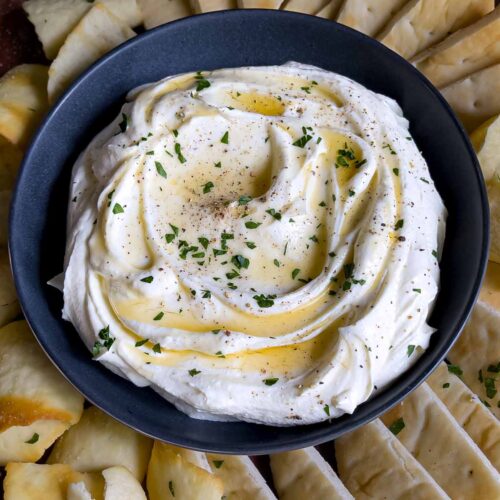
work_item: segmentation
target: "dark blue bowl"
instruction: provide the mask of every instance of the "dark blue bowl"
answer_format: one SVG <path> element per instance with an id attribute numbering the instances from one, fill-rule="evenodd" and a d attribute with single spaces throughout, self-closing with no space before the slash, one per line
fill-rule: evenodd
<path id="1" fill-rule="evenodd" d="M 206 451 L 245 454 L 260 454 L 319 444 L 370 421 L 398 402 L 424 380 L 444 357 L 462 329 L 478 293 L 487 258 L 488 240 L 488 207 L 482 176 L 468 138 L 440 94 L 407 62 L 372 39 L 334 22 L 295 13 L 257 10 L 234 10 L 191 17 L 149 31 L 122 45 L 92 66 L 59 101 L 45 120 L 25 157 L 13 199 L 10 221 L 10 253 L 18 294 L 27 319 L 44 350 L 69 381 L 90 401 L 120 421 L 150 436 L 182 446 Z M 437 330 L 427 351 L 409 371 L 350 415 L 320 424 L 282 428 L 244 423 L 217 423 L 192 419 L 177 410 L 150 389 L 138 388 L 94 362 L 72 325 L 61 318 L 62 294 L 48 285 L 46 281 L 62 271 L 70 171 L 77 156 L 93 137 L 117 114 L 127 92 L 138 85 L 182 72 L 249 65 L 278 65 L 290 60 L 312 64 L 350 77 L 367 87 L 397 100 L 411 124 L 411 132 L 428 163 L 432 176 L 449 212 L 442 264 L 442 284 L 430 322 Z"/>

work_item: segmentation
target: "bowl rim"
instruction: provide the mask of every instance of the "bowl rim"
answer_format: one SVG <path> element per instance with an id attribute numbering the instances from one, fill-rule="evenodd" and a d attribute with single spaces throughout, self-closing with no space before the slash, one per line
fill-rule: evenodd
<path id="1" fill-rule="evenodd" d="M 236 445 L 227 445 L 223 447 L 200 446 L 199 440 L 186 436 L 182 439 L 173 439 L 166 442 L 187 448 L 206 452 L 232 454 L 259 455 L 318 445 L 334 439 L 372 421 L 399 403 L 421 384 L 435 370 L 458 339 L 468 319 L 477 300 L 487 267 L 489 247 L 489 207 L 485 184 L 477 158 L 466 131 L 443 96 L 431 83 L 427 78 L 405 59 L 373 38 L 335 21 L 297 12 L 268 9 L 233 9 L 193 15 L 173 21 L 143 32 L 116 47 L 95 62 L 80 75 L 50 107 L 48 112 L 37 128 L 24 155 L 12 193 L 9 215 L 8 252 L 14 282 L 22 313 L 35 338 L 47 357 L 68 382 L 88 401 L 116 420 L 144 435 L 162 441 L 166 440 L 127 421 L 125 409 L 118 416 L 112 404 L 108 407 L 101 401 L 97 402 L 94 397 L 82 392 L 76 379 L 63 371 L 50 351 L 50 343 L 36 332 L 37 320 L 30 310 L 29 304 L 30 300 L 17 269 L 20 264 L 16 262 L 15 248 L 16 232 L 11 230 L 15 225 L 19 187 L 22 177 L 36 150 L 46 127 L 65 104 L 75 90 L 116 56 L 130 47 L 140 44 L 145 40 L 155 37 L 158 32 L 168 30 L 174 26 L 196 23 L 200 20 L 209 21 L 213 18 L 262 15 L 274 17 L 283 16 L 308 20 L 313 17 L 317 23 L 332 23 L 341 31 L 362 39 L 399 64 L 403 63 L 411 67 L 411 71 L 432 93 L 455 126 L 468 152 L 478 183 L 482 214 L 481 229 L 483 236 L 480 259 L 478 263 L 478 272 L 471 287 L 471 294 L 461 314 L 456 320 L 456 328 L 449 332 L 447 340 L 440 349 L 435 349 L 431 360 L 418 370 L 418 374 L 411 376 L 420 359 L 404 374 L 406 380 L 410 374 L 410 382 L 401 382 L 401 386 L 395 394 L 389 397 L 383 394 L 394 385 L 395 381 L 391 382 L 378 393 L 367 400 L 377 397 L 382 400 L 377 407 L 361 415 L 357 412 L 349 415 L 349 420 L 345 422 L 347 428 L 341 432 L 332 432 L 327 425 L 313 433 L 307 430 L 312 426 L 304 425 L 292 426 L 304 430 L 304 434 L 299 433 L 281 440 L 278 444 L 269 445 L 264 442 L 253 442 L 251 449 Z M 271 428 L 272 426 L 260 424 L 251 424 Z"/>

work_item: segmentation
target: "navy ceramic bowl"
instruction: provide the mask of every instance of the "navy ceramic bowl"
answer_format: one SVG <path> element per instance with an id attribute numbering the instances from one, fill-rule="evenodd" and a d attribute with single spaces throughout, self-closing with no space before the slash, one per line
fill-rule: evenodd
<path id="1" fill-rule="evenodd" d="M 25 315 L 43 349 L 68 380 L 90 401 L 120 421 L 150 436 L 182 446 L 206 451 L 246 454 L 260 454 L 319 444 L 370 421 L 398 402 L 424 380 L 444 357 L 462 329 L 477 295 L 486 263 L 488 243 L 488 209 L 483 181 L 474 153 L 464 132 L 440 94 L 407 62 L 372 39 L 331 21 L 295 13 L 257 10 L 235 10 L 192 17 L 168 24 L 138 36 L 107 55 L 88 70 L 59 101 L 46 118 L 25 157 L 13 199 L 10 222 L 10 253 L 17 289 Z M 48 280 L 62 271 L 70 171 L 77 156 L 94 136 L 117 114 L 127 92 L 138 85 L 182 72 L 249 65 L 278 65 L 291 60 L 311 64 L 348 76 L 370 89 L 396 99 L 411 123 L 411 132 L 428 163 L 432 176 L 449 212 L 442 264 L 442 284 L 430 322 L 437 330 L 427 351 L 409 371 L 350 415 L 320 424 L 282 428 L 244 423 L 218 423 L 192 419 L 177 410 L 149 388 L 139 388 L 115 375 L 92 359 L 72 325 L 61 318 L 62 294 L 46 284 Z"/>

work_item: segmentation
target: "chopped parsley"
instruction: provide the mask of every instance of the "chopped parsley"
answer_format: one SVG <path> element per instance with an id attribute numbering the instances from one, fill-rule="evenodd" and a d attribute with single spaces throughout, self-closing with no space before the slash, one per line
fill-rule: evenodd
<path id="1" fill-rule="evenodd" d="M 224 464 L 224 460 L 213 460 L 213 462 L 214 466 L 218 469 Z"/>
<path id="2" fill-rule="evenodd" d="M 202 372 L 198 370 L 193 368 L 194 369 L 190 369 L 188 372 L 191 377 L 193 377 L 199 374 L 200 373 Z"/>
<path id="3" fill-rule="evenodd" d="M 231 262 L 239 269 L 243 268 L 247 269 L 249 267 L 249 263 L 250 263 L 249 259 L 241 255 L 236 255 L 231 258 Z"/>
<path id="4" fill-rule="evenodd" d="M 187 161 L 185 157 L 184 157 L 182 153 L 181 146 L 179 143 L 175 143 L 174 149 L 180 163 L 184 163 Z"/>
<path id="5" fill-rule="evenodd" d="M 211 191 L 215 186 L 213 182 L 211 181 L 210 181 L 203 185 L 203 193 L 206 194 L 211 192 Z"/>
<path id="6" fill-rule="evenodd" d="M 278 259 L 274 259 L 273 262 L 275 266 L 279 268 L 281 264 L 280 263 Z"/>
<path id="7" fill-rule="evenodd" d="M 491 377 L 487 377 L 484 379 L 484 383 L 486 391 L 486 396 L 490 399 L 494 398 L 496 396 L 497 392 L 496 386 L 495 379 Z"/>
<path id="8" fill-rule="evenodd" d="M 96 356 L 99 354 L 102 348 L 110 349 L 115 340 L 115 338 L 110 335 L 110 329 L 108 324 L 107 326 L 103 328 L 98 332 L 98 336 L 103 342 L 97 341 L 95 342 L 92 351 L 93 355 Z"/>
<path id="9" fill-rule="evenodd" d="M 393 168 L 393 173 L 397 176 L 399 176 L 399 169 L 397 168 Z"/>
<path id="10" fill-rule="evenodd" d="M 389 430 L 395 435 L 399 434 L 405 427 L 405 423 L 403 418 L 401 417 L 396 420 L 389 426 Z"/>
<path id="11" fill-rule="evenodd" d="M 197 75 L 194 77 L 197 81 L 196 91 L 199 92 L 202 90 L 211 86 L 210 82 L 203 76 L 201 72 L 197 72 Z"/>
<path id="12" fill-rule="evenodd" d="M 415 347 L 417 347 L 414 345 L 408 345 L 407 348 L 407 356 L 410 357 L 413 353 L 415 351 Z"/>
<path id="13" fill-rule="evenodd" d="M 155 161 L 155 164 L 157 172 L 159 175 L 165 178 L 167 178 L 167 174 L 162 165 L 159 161 Z"/>
<path id="14" fill-rule="evenodd" d="M 496 365 L 492 364 L 489 365 L 487 369 L 488 372 L 493 373 L 500 373 L 500 363 L 499 361 Z"/>
<path id="15" fill-rule="evenodd" d="M 300 269 L 296 268 L 292 271 L 291 275 L 293 280 L 294 279 L 298 276 L 299 272 L 300 274 Z"/>
<path id="16" fill-rule="evenodd" d="M 173 498 L 174 496 L 175 498 L 175 493 L 174 488 L 173 481 L 170 480 L 168 484 L 169 490 Z"/>
<path id="17" fill-rule="evenodd" d="M 255 229 L 257 228 L 262 224 L 257 222 L 252 221 L 249 221 L 245 222 L 245 227 L 249 229 Z"/>
<path id="18" fill-rule="evenodd" d="M 124 209 L 119 203 L 115 203 L 112 210 L 113 214 L 115 214 L 124 213 Z"/>
<path id="19" fill-rule="evenodd" d="M 450 387 L 450 383 L 444 383 L 442 386 L 443 389 L 446 389 Z"/>
<path id="20" fill-rule="evenodd" d="M 226 131 L 220 140 L 221 143 L 225 144 L 229 144 L 229 133 L 230 132 Z"/>
<path id="21" fill-rule="evenodd" d="M 205 248 L 206 250 L 209 244 L 209 240 L 207 238 L 203 237 L 199 237 L 198 239 L 199 243 L 203 246 L 204 250 Z"/>
<path id="22" fill-rule="evenodd" d="M 398 230 L 403 228 L 404 224 L 404 219 L 400 219 L 396 222 L 395 226 L 395 230 Z"/>
<path id="23" fill-rule="evenodd" d="M 326 414 L 326 415 L 330 417 L 330 408 L 328 404 L 325 404 L 323 408 L 323 409 Z"/>
<path id="24" fill-rule="evenodd" d="M 420 294 L 422 293 L 422 290 L 419 288 L 415 288 L 411 290 L 413 291 Z"/>
<path id="25" fill-rule="evenodd" d="M 214 162 L 214 167 L 219 168 L 223 167 L 222 166 L 221 162 L 220 161 L 215 163 Z"/>
<path id="26" fill-rule="evenodd" d="M 152 348 L 153 352 L 160 354 L 161 352 L 161 347 L 159 343 L 156 343 Z"/>
<path id="27" fill-rule="evenodd" d="M 274 304 L 274 300 L 276 297 L 276 295 L 267 295 L 262 294 L 258 295 L 254 295 L 253 298 L 257 303 L 259 307 L 263 308 L 272 307 Z"/>
<path id="28" fill-rule="evenodd" d="M 251 241 L 247 241 L 246 243 L 245 241 L 246 246 L 250 249 L 254 249 L 256 248 L 256 244 L 255 243 Z"/>
<path id="29" fill-rule="evenodd" d="M 267 213 L 277 220 L 280 221 L 282 217 L 282 214 L 274 209 L 275 208 L 271 208 L 265 211 Z"/>
<path id="30" fill-rule="evenodd" d="M 264 384 L 268 386 L 271 386 L 277 383 L 279 379 L 280 378 L 266 378 L 268 379 L 263 379 Z"/>
<path id="31" fill-rule="evenodd" d="M 141 340 L 140 340 L 135 343 L 135 347 L 140 347 L 148 342 L 148 339 L 143 339 Z"/>
<path id="32" fill-rule="evenodd" d="M 202 298 L 206 299 L 210 299 L 211 297 L 211 292 L 208 290 L 204 290 L 202 294 Z"/>
<path id="33" fill-rule="evenodd" d="M 238 201 L 238 204 L 239 206 L 246 205 L 252 200 L 252 197 L 250 196 L 246 196 L 242 195 L 242 197 L 241 195 Z"/>
<path id="34" fill-rule="evenodd" d="M 452 373 L 458 376 L 462 376 L 463 374 L 463 370 L 457 365 L 449 364 L 448 367 L 448 372 L 451 373 Z"/>
<path id="35" fill-rule="evenodd" d="M 298 139 L 294 142 L 293 141 L 292 145 L 300 148 L 304 148 L 307 143 L 312 139 L 312 135 L 310 135 L 307 131 L 308 129 L 313 130 L 309 127 L 302 127 L 303 136 Z"/>
<path id="36" fill-rule="evenodd" d="M 159 312 L 153 319 L 154 321 L 158 321 L 162 319 L 164 315 L 164 312 Z"/>
<path id="37" fill-rule="evenodd" d="M 142 278 L 140 281 L 142 282 L 149 283 L 153 282 L 153 276 L 149 276 Z"/>
<path id="38" fill-rule="evenodd" d="M 27 444 L 35 444 L 39 439 L 39 434 L 35 432 L 31 438 L 28 440 L 24 442 Z"/>

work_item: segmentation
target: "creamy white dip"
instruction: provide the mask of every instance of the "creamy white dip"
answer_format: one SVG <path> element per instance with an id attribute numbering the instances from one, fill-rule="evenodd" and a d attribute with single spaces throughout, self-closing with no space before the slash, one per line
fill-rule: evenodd
<path id="1" fill-rule="evenodd" d="M 289 64 L 277 67 L 250 67 L 179 75 L 133 90 L 118 117 L 88 145 L 74 167 L 70 198 L 64 286 L 64 317 L 72 322 L 98 361 L 140 386 L 149 385 L 183 411 L 196 418 L 249 421 L 277 425 L 311 424 L 350 412 L 386 384 L 409 368 L 427 347 L 433 330 L 426 322 L 439 286 L 438 256 L 443 242 L 446 213 L 423 158 L 409 134 L 408 123 L 395 101 L 370 91 L 345 77 L 310 66 Z"/>

